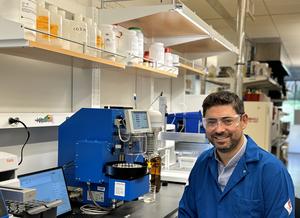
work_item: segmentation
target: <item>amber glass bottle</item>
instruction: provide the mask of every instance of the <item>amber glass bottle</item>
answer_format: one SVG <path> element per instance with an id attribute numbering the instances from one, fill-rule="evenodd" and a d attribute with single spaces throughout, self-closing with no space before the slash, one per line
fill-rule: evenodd
<path id="1" fill-rule="evenodd" d="M 155 185 L 156 187 L 156 192 L 159 192 L 161 185 L 161 157 L 156 153 L 154 153 L 149 157 L 150 161 L 150 181 L 151 185 Z"/>

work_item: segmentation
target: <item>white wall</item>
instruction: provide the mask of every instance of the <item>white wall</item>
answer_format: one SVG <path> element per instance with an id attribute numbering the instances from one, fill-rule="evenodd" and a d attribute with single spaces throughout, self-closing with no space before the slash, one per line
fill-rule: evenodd
<path id="1" fill-rule="evenodd" d="M 71 67 L 57 64 L 51 64 L 46 62 L 0 54 L 0 100 L 1 98 L 0 107 L 0 112 L 71 112 Z"/>

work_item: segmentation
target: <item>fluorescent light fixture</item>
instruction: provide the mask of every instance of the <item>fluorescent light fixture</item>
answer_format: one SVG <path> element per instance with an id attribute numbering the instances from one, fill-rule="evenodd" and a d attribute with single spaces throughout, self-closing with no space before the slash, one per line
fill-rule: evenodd
<path id="1" fill-rule="evenodd" d="M 235 53 L 238 54 L 239 54 L 239 49 L 237 48 L 233 45 L 229 45 L 221 40 L 222 39 L 218 39 L 220 38 L 218 37 L 214 39 L 217 41 L 226 48 L 230 51 Z"/>
<path id="2" fill-rule="evenodd" d="M 198 28 L 204 32 L 213 40 L 215 40 L 223 46 L 230 51 L 235 53 L 238 54 L 239 52 L 239 51 L 235 46 L 228 42 L 229 43 L 223 41 L 226 41 L 226 39 L 215 31 L 212 27 L 208 25 L 203 21 L 199 19 L 199 21 L 201 21 L 203 22 L 203 26 L 198 22 L 193 19 L 185 13 L 179 8 L 175 9 L 176 13 L 177 12 L 190 22 L 196 26 Z"/>

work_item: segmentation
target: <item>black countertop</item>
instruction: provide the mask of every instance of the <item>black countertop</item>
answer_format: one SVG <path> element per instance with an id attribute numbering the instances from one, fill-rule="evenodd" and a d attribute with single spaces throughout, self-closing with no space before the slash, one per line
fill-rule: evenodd
<path id="1" fill-rule="evenodd" d="M 146 203 L 142 200 L 138 200 L 125 203 L 111 212 L 111 213 L 106 215 L 88 216 L 85 215 L 84 217 L 88 217 L 115 218 L 156 218 L 171 217 L 177 211 L 178 205 L 184 189 L 184 185 L 180 184 L 168 183 L 168 186 L 162 186 L 159 193 L 156 193 L 156 198 L 155 202 L 150 203 Z M 71 217 L 82 217 L 78 214 Z M 65 216 L 68 217 L 70 216 Z"/>

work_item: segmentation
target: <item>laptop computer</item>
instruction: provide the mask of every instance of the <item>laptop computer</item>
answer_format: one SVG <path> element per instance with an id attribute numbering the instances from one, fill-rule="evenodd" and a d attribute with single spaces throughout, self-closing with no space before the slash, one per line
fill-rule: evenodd
<path id="1" fill-rule="evenodd" d="M 69 214 L 72 210 L 68 193 L 64 175 L 62 167 L 58 167 L 40 171 L 31 173 L 18 176 L 20 181 L 21 187 L 28 188 L 36 188 L 36 200 L 47 201 L 53 201 L 59 199 L 63 201 L 63 203 L 57 207 L 57 216 L 66 215 L 64 214 Z"/>
<path id="2" fill-rule="evenodd" d="M 8 218 L 9 216 L 8 212 L 7 211 L 6 205 L 2 194 L 2 191 L 0 191 L 0 218 Z"/>

